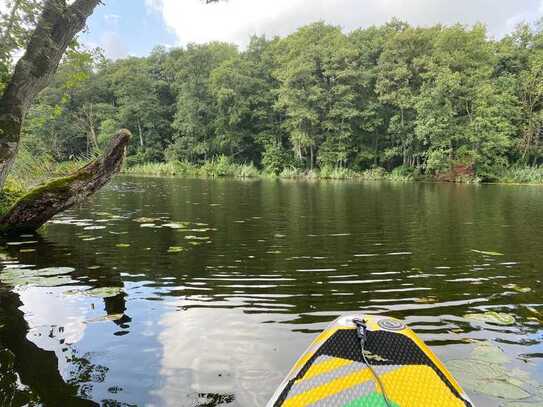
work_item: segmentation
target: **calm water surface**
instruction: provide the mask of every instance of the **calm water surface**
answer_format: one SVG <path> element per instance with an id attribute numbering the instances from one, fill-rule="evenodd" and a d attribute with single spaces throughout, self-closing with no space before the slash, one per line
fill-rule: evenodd
<path id="1" fill-rule="evenodd" d="M 341 313 L 360 310 L 403 318 L 451 368 L 479 406 L 543 405 L 543 188 L 522 186 L 480 186 L 425 184 L 203 180 L 119 177 L 92 200 L 55 218 L 39 235 L 30 235 L 0 242 L 3 270 L 0 274 L 0 405 L 33 405 L 245 406 L 263 406 L 293 363 L 317 333 Z M 504 312 L 516 320 L 506 326 L 464 317 L 468 313 Z"/>

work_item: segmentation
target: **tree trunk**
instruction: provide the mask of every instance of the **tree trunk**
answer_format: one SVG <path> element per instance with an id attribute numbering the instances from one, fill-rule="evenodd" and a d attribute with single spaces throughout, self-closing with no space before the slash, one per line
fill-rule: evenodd
<path id="1" fill-rule="evenodd" d="M 144 147 L 144 145 L 143 132 L 141 123 L 138 119 L 138 129 L 139 141 L 140 147 Z"/>
<path id="2" fill-rule="evenodd" d="M 102 157 L 92 162 L 71 175 L 66 177 L 54 180 L 31 191 L 14 205 L 7 214 L 0 219 L 0 231 L 4 233 L 23 233 L 37 230 L 57 213 L 61 212 L 82 201 L 105 185 L 121 168 L 131 136 L 128 130 L 122 129 L 113 139 L 108 149 Z"/>
<path id="3" fill-rule="evenodd" d="M 68 6 L 65 0 L 47 0 L 36 28 L 29 42 L 24 56 L 19 60 L 3 94 L 0 99 L 0 190 L 2 189 L 7 175 L 17 154 L 24 117 L 29 107 L 39 92 L 45 88 L 54 74 L 66 49 L 77 33 L 83 29 L 87 19 L 101 0 L 75 0 L 72 5 Z"/>

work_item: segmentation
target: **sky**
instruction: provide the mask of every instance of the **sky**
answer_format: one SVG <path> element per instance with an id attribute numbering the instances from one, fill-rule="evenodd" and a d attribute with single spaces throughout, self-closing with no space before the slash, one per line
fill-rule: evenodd
<path id="1" fill-rule="evenodd" d="M 270 37 L 289 34 L 302 25 L 321 20 L 341 27 L 347 32 L 356 28 L 382 24 L 396 17 L 415 25 L 427 26 L 437 23 L 453 24 L 458 22 L 469 26 L 480 21 L 487 25 L 490 35 L 499 38 L 511 31 L 521 21 L 533 22 L 543 17 L 543 0 L 230 0 L 207 4 L 202 0 L 104 0 L 105 5 L 99 7 L 88 22 L 88 32 L 84 34 L 83 41 L 90 47 L 99 46 L 105 50 L 107 56 L 114 59 L 131 55 L 140 56 L 147 55 L 157 44 L 168 47 L 184 45 L 191 42 L 201 43 L 213 40 L 234 42 L 242 48 L 248 43 L 250 35 L 256 34 Z M 6 0 L 0 0 L 0 8 Z"/>

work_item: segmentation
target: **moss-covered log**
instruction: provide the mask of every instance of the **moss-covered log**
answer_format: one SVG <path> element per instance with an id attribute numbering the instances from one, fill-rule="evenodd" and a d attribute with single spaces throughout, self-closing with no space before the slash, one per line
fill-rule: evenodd
<path id="1" fill-rule="evenodd" d="M 80 202 L 97 191 L 111 180 L 112 176 L 120 171 L 126 153 L 126 149 L 132 134 L 124 128 L 115 135 L 109 147 L 102 157 L 90 163 L 73 174 L 62 178 L 56 179 L 31 191 L 20 199 L 0 220 L 0 233 L 22 233 L 37 230 L 56 214 L 63 211 Z"/>

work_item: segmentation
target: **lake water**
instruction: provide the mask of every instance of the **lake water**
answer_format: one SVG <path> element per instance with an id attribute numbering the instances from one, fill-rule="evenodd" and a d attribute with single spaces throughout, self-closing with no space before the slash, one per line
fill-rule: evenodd
<path id="1" fill-rule="evenodd" d="M 0 307 L 0 372 L 0 405 L 18 405 L 29 400 L 49 406 L 102 404 L 108 406 L 263 406 L 299 355 L 316 335 L 341 313 L 360 310 L 403 318 L 453 371 L 478 406 L 512 406 L 543 405 L 543 187 L 518 186 L 326 182 L 250 181 L 119 177 L 90 201 L 55 218 L 39 233 L 1 242 Z M 493 310 L 515 320 L 504 325 L 465 314 L 484 314 Z"/>

